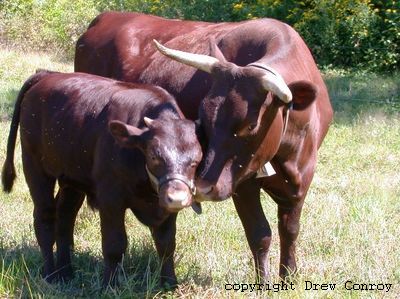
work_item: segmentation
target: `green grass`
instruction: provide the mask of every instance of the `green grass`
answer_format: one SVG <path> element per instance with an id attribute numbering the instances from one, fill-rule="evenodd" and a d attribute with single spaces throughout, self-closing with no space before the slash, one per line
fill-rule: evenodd
<path id="1" fill-rule="evenodd" d="M 31 75 L 35 73 L 36 69 L 42 68 L 43 69 L 55 70 L 67 72 L 74 71 L 71 62 L 66 63 L 57 58 L 51 56 L 47 54 L 29 53 L 8 49 L 0 48 L 0 65 L 2 66 L 0 69 L 0 120 L 7 120 L 12 113 L 15 99 L 24 81 Z"/>
<path id="2" fill-rule="evenodd" d="M 101 292 L 100 285 L 103 266 L 102 262 L 99 218 L 97 213 L 84 206 L 79 213 L 75 235 L 75 255 L 73 261 L 77 276 L 67 284 L 48 285 L 39 277 L 42 261 L 32 228 L 32 203 L 23 177 L 19 144 L 16 153 L 17 181 L 11 194 L 0 193 L 0 297 L 68 298 L 72 297 L 133 298 L 139 297 L 226 298 L 270 297 L 279 298 L 397 298 L 400 293 L 400 199 L 400 160 L 399 75 L 385 76 L 330 71 L 325 74 L 335 108 L 336 118 L 320 151 L 318 167 L 304 207 L 298 244 L 299 273 L 293 280 L 296 290 L 260 294 L 224 290 L 225 283 L 254 283 L 253 260 L 241 225 L 231 200 L 203 204 L 203 215 L 197 216 L 189 209 L 181 212 L 178 217 L 177 248 L 175 256 L 177 274 L 180 285 L 176 291 L 164 293 L 158 287 L 159 265 L 149 230 L 139 223 L 131 213 L 127 213 L 126 222 L 129 239 L 129 247 L 123 263 L 120 287 Z M 68 71 L 72 70 L 72 64 L 60 62 L 57 58 L 39 53 L 22 53 L 11 50 L 0 49 L 0 117 L 0 163 L 4 161 L 10 118 L 15 97 L 24 80 L 38 68 Z M 270 256 L 272 279 L 278 283 L 279 241 L 277 231 L 276 205 L 264 194 L 263 207 L 273 230 L 273 240 Z M 358 283 L 393 283 L 390 292 L 374 291 L 346 291 L 342 285 L 348 280 Z M 306 280 L 316 283 L 336 283 L 335 291 L 304 291 Z"/>

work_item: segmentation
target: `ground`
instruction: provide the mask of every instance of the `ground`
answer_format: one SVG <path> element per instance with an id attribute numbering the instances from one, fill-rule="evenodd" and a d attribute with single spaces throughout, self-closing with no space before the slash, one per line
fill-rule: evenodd
<path id="1" fill-rule="evenodd" d="M 79 297 L 132 298 L 136 297 L 233 298 L 265 297 L 280 298 L 366 298 L 396 298 L 400 292 L 400 229 L 400 122 L 399 75 L 386 76 L 330 70 L 324 72 L 335 110 L 335 120 L 320 150 L 318 167 L 304 206 L 297 249 L 299 272 L 287 290 L 282 290 L 278 281 L 279 241 L 277 230 L 276 204 L 263 193 L 263 208 L 273 230 L 273 241 L 270 256 L 272 279 L 269 292 L 254 292 L 254 285 L 240 285 L 254 282 L 253 260 L 241 225 L 231 200 L 203 204 L 203 215 L 197 216 L 190 208 L 179 213 L 177 227 L 177 248 L 175 257 L 177 274 L 180 284 L 176 291 L 163 293 L 158 287 L 159 265 L 149 230 L 139 223 L 129 211 L 126 216 L 129 247 L 122 266 L 121 284 L 119 288 L 101 291 L 102 262 L 99 219 L 98 214 L 85 205 L 80 211 L 75 232 L 75 256 L 73 260 L 76 276 L 70 283 L 49 285 L 40 278 L 41 258 L 33 232 L 32 203 L 23 177 L 19 144 L 16 150 L 17 181 L 11 194 L 0 193 L 0 297 L 51 297 L 62 298 Z M 4 161 L 10 119 L 16 94 L 24 81 L 38 68 L 66 71 L 72 71 L 72 63 L 44 53 L 22 53 L 12 49 L 0 49 L 0 164 Z M 358 290 L 365 285 L 369 288 L 385 288 L 382 290 Z"/>

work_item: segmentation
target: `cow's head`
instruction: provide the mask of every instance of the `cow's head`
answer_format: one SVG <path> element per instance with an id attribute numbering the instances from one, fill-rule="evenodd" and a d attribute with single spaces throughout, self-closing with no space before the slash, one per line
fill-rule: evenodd
<path id="1" fill-rule="evenodd" d="M 144 154 L 146 161 L 146 170 L 150 180 L 159 195 L 159 204 L 171 212 L 176 212 L 183 208 L 191 205 L 193 197 L 196 191 L 194 181 L 196 169 L 202 158 L 202 154 L 201 147 L 196 137 L 195 126 L 194 122 L 188 120 L 176 119 L 158 119 L 154 120 L 144 117 L 146 128 L 142 129 L 117 121 L 110 121 L 109 128 L 111 133 L 120 146 L 130 148 L 139 148 Z"/>
<path id="2" fill-rule="evenodd" d="M 266 162 L 272 159 L 279 147 L 283 135 L 286 109 L 290 102 L 297 101 L 308 104 L 315 99 L 315 89 L 312 84 L 301 81 L 287 86 L 280 74 L 273 69 L 265 65 L 256 63 L 245 66 L 240 66 L 227 61 L 215 43 L 211 43 L 211 56 L 189 53 L 166 48 L 155 41 L 158 50 L 165 55 L 175 60 L 209 73 L 213 79 L 211 88 L 199 108 L 199 118 L 202 129 L 207 141 L 207 150 L 204 158 L 198 170 L 198 177 L 196 184 L 200 195 L 197 199 L 223 200 L 229 197 L 240 182 L 253 175 Z"/>

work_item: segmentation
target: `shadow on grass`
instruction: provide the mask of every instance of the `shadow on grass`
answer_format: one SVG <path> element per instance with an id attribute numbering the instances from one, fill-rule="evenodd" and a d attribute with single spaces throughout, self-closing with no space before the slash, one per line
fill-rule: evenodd
<path id="1" fill-rule="evenodd" d="M 96 256 L 91 252 L 74 252 L 73 259 L 74 277 L 70 282 L 49 284 L 42 279 L 41 272 L 43 261 L 38 247 L 29 245 L 7 246 L 0 244 L 0 285 L 0 297 L 5 296 L 28 298 L 50 297 L 61 298 L 81 297 L 92 298 L 152 298 L 157 295 L 164 296 L 172 293 L 161 288 L 159 283 L 160 265 L 155 249 L 150 244 L 140 248 L 133 246 L 129 247 L 122 264 L 119 269 L 119 287 L 102 289 L 103 260 L 101 256 Z M 191 267 L 190 271 L 180 283 L 185 284 L 195 281 L 204 286 L 211 284 L 211 277 L 201 277 L 197 267 Z"/>

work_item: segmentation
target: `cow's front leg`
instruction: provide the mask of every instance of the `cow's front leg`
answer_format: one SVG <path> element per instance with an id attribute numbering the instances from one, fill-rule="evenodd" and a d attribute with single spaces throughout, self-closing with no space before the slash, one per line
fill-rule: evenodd
<path id="1" fill-rule="evenodd" d="M 177 280 L 174 267 L 174 254 L 176 243 L 175 244 L 176 226 L 176 220 L 177 214 L 175 213 L 169 216 L 160 226 L 150 228 L 157 249 L 158 255 L 161 261 L 161 285 L 168 287 L 175 287 L 177 284 Z"/>
<path id="2" fill-rule="evenodd" d="M 75 222 L 77 214 L 84 200 L 84 194 L 69 187 L 64 187 L 59 189 L 57 196 L 56 230 L 57 258 L 56 269 L 58 278 L 62 280 L 68 280 L 72 278 L 73 274 L 71 263 L 71 251 L 73 247 L 73 235 Z"/>
<path id="3" fill-rule="evenodd" d="M 236 193 L 233 197 L 235 206 L 244 228 L 248 242 L 254 257 L 256 272 L 258 281 L 262 282 L 266 282 L 269 277 L 268 254 L 271 241 L 271 229 L 262 209 L 260 201 L 260 185 L 253 179 L 244 182 L 236 188 Z"/>
<path id="4" fill-rule="evenodd" d="M 280 264 L 279 273 L 282 279 L 291 274 L 295 273 L 297 269 L 296 262 L 295 254 L 296 240 L 299 234 L 300 222 L 299 224 L 303 204 L 303 200 L 290 207 L 278 206 L 278 224 L 280 239 Z"/>
<path id="5" fill-rule="evenodd" d="M 119 206 L 118 202 L 111 201 L 109 204 L 101 205 L 100 210 L 101 229 L 102 239 L 102 248 L 105 266 L 103 278 L 103 287 L 109 285 L 115 285 L 118 283 L 117 270 L 118 263 L 120 263 L 127 246 L 127 239 L 124 221 L 125 213 L 125 208 Z"/>

